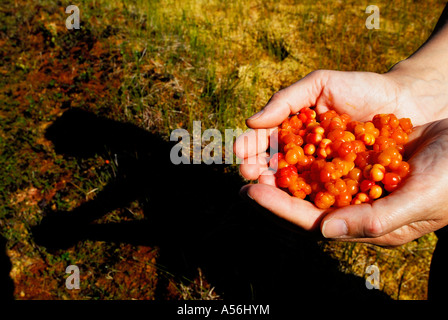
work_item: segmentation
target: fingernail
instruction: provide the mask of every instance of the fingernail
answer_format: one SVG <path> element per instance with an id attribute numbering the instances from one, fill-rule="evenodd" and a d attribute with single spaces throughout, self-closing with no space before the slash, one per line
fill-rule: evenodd
<path id="1" fill-rule="evenodd" d="M 261 110 L 257 113 L 250 117 L 248 120 L 255 120 L 261 116 L 263 114 L 264 110 L 263 108 L 262 110 Z"/>
<path id="2" fill-rule="evenodd" d="M 248 198 L 252 200 L 255 200 L 249 195 L 248 191 L 248 187 L 249 189 L 250 185 L 246 185 L 244 186 L 240 189 L 239 193 L 242 198 Z"/>
<path id="3" fill-rule="evenodd" d="M 347 225 L 345 221 L 340 219 L 331 219 L 329 220 L 324 222 L 322 229 L 322 233 L 325 238 L 336 238 L 341 237 L 347 235 L 348 231 L 348 229 Z"/>

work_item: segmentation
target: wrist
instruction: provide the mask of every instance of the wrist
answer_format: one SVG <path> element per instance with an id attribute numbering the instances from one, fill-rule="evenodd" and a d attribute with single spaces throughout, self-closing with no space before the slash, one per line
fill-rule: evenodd
<path id="1" fill-rule="evenodd" d="M 420 57 L 412 56 L 399 62 L 392 67 L 386 74 L 391 77 L 398 80 L 405 81 L 407 80 L 412 82 L 419 80 L 428 82 L 432 82 L 438 85 L 443 85 L 448 83 L 448 66 L 446 67 L 443 65 L 434 64 Z"/>
<path id="2" fill-rule="evenodd" d="M 412 101 L 416 108 L 421 109 L 424 118 L 424 122 L 430 122 L 444 118 L 448 118 L 448 70 L 446 73 L 443 66 L 437 67 L 423 61 L 417 57 L 411 57 L 398 63 L 386 73 L 383 75 L 395 83 L 400 97 L 405 97 L 404 101 L 407 103 Z M 409 107 L 404 105 L 402 107 Z"/>

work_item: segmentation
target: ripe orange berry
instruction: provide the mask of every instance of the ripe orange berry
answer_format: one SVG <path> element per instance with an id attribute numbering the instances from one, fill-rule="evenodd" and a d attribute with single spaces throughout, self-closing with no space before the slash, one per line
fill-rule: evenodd
<path id="1" fill-rule="evenodd" d="M 369 133 L 364 133 L 360 135 L 359 135 L 358 139 L 362 141 L 365 145 L 370 146 L 374 145 L 375 141 L 375 138 L 373 134 Z"/>
<path id="2" fill-rule="evenodd" d="M 300 190 L 295 191 L 293 194 L 293 196 L 294 196 L 301 199 L 305 199 L 307 194 L 306 193 L 305 191 L 300 189 Z"/>
<path id="3" fill-rule="evenodd" d="M 385 167 L 380 164 L 375 164 L 372 167 L 371 171 L 370 169 L 370 179 L 373 181 L 382 181 L 385 175 L 385 171 L 386 171 Z"/>
<path id="4" fill-rule="evenodd" d="M 278 130 L 279 152 L 270 158 L 269 165 L 270 169 L 277 170 L 275 174 L 277 186 L 289 192 L 292 196 L 312 201 L 319 208 L 341 207 L 352 204 L 359 204 L 369 202 L 384 196 L 384 191 L 393 192 L 410 172 L 409 162 L 403 161 L 404 147 L 412 130 L 412 123 L 408 118 L 398 119 L 394 114 L 379 114 L 374 116 L 370 122 L 352 121 L 349 115 L 345 114 L 340 115 L 333 109 L 319 115 L 309 106 L 301 109 L 298 113 L 283 121 Z"/>
<path id="5" fill-rule="evenodd" d="M 311 156 L 304 155 L 298 159 L 297 166 L 301 167 L 305 167 L 309 166 L 312 162 L 314 158 Z"/>
<path id="6" fill-rule="evenodd" d="M 281 127 L 284 130 L 288 130 L 289 132 L 292 128 L 291 123 L 290 125 L 289 119 L 286 119 L 286 120 L 282 122 Z"/>
<path id="7" fill-rule="evenodd" d="M 298 146 L 295 147 L 291 149 L 289 149 L 285 155 L 285 159 L 289 164 L 294 165 L 303 157 L 304 157 L 304 152 L 302 148 Z"/>
<path id="8" fill-rule="evenodd" d="M 398 158 L 394 158 L 392 159 L 391 160 L 391 161 L 388 166 L 389 169 L 394 170 L 398 169 L 398 168 L 400 165 L 402 161 Z"/>
<path id="9" fill-rule="evenodd" d="M 408 134 L 412 131 L 412 127 L 413 127 L 410 119 L 408 118 L 401 118 L 403 119 L 399 119 L 399 124 L 403 131 Z"/>
<path id="10" fill-rule="evenodd" d="M 309 144 L 306 144 L 303 148 L 305 154 L 307 155 L 311 155 L 315 153 L 316 149 L 316 148 L 314 144 L 307 143 Z"/>
<path id="11" fill-rule="evenodd" d="M 316 133 L 311 133 L 307 135 L 306 140 L 307 143 L 317 145 L 321 142 L 323 138 L 322 134 Z"/>
<path id="12" fill-rule="evenodd" d="M 357 194 L 359 189 L 359 185 L 357 181 L 349 178 L 344 179 L 344 180 L 346 184 L 346 189 L 348 193 L 352 195 L 352 196 Z"/>
<path id="13" fill-rule="evenodd" d="M 344 135 L 344 130 L 339 128 L 335 129 L 334 129 L 328 132 L 327 137 L 329 139 L 332 141 L 334 141 L 343 137 Z"/>
<path id="14" fill-rule="evenodd" d="M 382 196 L 382 190 L 381 186 L 377 185 L 374 185 L 374 187 L 373 185 L 369 191 L 369 197 L 372 199 L 376 199 Z"/>
<path id="15" fill-rule="evenodd" d="M 369 196 L 366 193 L 362 192 L 357 194 L 356 195 L 353 199 L 351 203 L 352 204 L 360 204 L 369 202 L 370 200 Z"/>
<path id="16" fill-rule="evenodd" d="M 391 133 L 390 137 L 395 140 L 396 144 L 399 145 L 405 144 L 408 140 L 408 136 L 402 129 L 398 128 Z"/>
<path id="17" fill-rule="evenodd" d="M 278 162 L 278 165 L 277 170 L 284 168 L 288 166 L 289 166 L 289 164 L 286 160 L 282 158 L 282 160 L 281 158 Z"/>
<path id="18" fill-rule="evenodd" d="M 298 146 L 301 146 L 303 143 L 303 138 L 299 135 L 297 135 L 293 133 L 288 133 L 290 134 L 285 135 L 281 140 L 283 143 L 287 145 L 288 144 L 293 143 Z"/>
<path id="19" fill-rule="evenodd" d="M 409 174 L 410 170 L 410 164 L 405 161 L 401 161 L 401 162 L 397 168 L 396 167 L 395 171 L 401 178 L 404 178 Z"/>
<path id="20" fill-rule="evenodd" d="M 360 187 L 361 192 L 365 192 L 364 193 L 370 190 L 375 184 L 375 182 L 371 180 L 366 179 L 361 182 Z"/>
<path id="21" fill-rule="evenodd" d="M 295 116 L 292 116 L 289 120 L 291 127 L 295 129 L 299 129 L 301 128 L 303 124 L 302 122 L 297 115 L 293 115 Z"/>
<path id="22" fill-rule="evenodd" d="M 392 185 L 384 184 L 384 189 L 389 192 L 392 192 L 398 188 L 398 185 Z"/>
<path id="23" fill-rule="evenodd" d="M 327 192 L 326 192 L 321 191 L 317 193 L 314 200 L 317 207 L 321 209 L 326 209 L 331 207 L 335 202 L 335 196 L 334 196 Z"/>
<path id="24" fill-rule="evenodd" d="M 325 131 L 323 127 L 318 125 L 317 125 L 313 127 L 312 132 L 313 133 L 317 134 L 324 135 Z"/>
<path id="25" fill-rule="evenodd" d="M 293 149 L 297 147 L 298 146 L 294 143 L 292 142 L 290 143 L 289 143 L 283 146 L 283 150 L 282 150 L 285 154 L 291 149 Z"/>
<path id="26" fill-rule="evenodd" d="M 342 192 L 344 193 L 341 193 L 335 197 L 335 203 L 337 207 L 342 207 L 350 205 L 350 204 L 352 200 L 352 196 L 351 194 L 347 192 Z"/>
<path id="27" fill-rule="evenodd" d="M 387 166 L 391 163 L 392 159 L 392 156 L 384 151 L 380 153 L 378 157 L 378 163 L 386 167 Z"/>
<path id="28" fill-rule="evenodd" d="M 391 172 L 389 172 L 385 174 L 383 181 L 384 184 L 391 185 L 397 185 L 401 182 L 401 178 L 398 174 Z"/>

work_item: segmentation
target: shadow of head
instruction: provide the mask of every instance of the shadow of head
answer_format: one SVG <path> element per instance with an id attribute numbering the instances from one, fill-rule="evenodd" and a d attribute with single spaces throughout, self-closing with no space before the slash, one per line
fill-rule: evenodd
<path id="1" fill-rule="evenodd" d="M 63 225 L 76 225 L 72 229 L 70 245 L 85 239 L 158 246 L 161 252 L 160 263 L 176 274 L 194 274 L 199 266 L 206 274 L 209 281 L 228 297 L 253 298 L 289 298 L 332 297 L 357 298 L 370 295 L 361 278 L 342 274 L 338 271 L 336 262 L 322 253 L 316 241 L 305 238 L 266 217 L 272 215 L 240 198 L 238 192 L 244 182 L 239 175 L 226 172 L 226 165 L 174 165 L 170 160 L 170 150 L 174 144 L 133 125 L 106 119 L 78 109 L 74 109 L 66 112 L 47 129 L 46 137 L 54 143 L 56 152 L 75 157 L 84 158 L 96 155 L 117 155 L 118 176 L 110 181 L 94 199 L 79 206 L 71 212 L 49 215 L 49 219 L 44 219 L 39 234 L 44 238 L 42 242 L 56 247 L 69 232 Z M 111 210 L 124 206 L 134 199 L 150 199 L 142 201 L 146 219 L 125 223 L 92 225 L 88 224 Z"/>
<path id="2" fill-rule="evenodd" d="M 139 151 L 150 152 L 157 152 L 160 154 L 168 154 L 164 151 L 169 151 L 169 144 L 156 135 L 151 134 L 145 130 L 129 123 L 125 123 L 98 116 L 90 112 L 78 108 L 74 108 L 67 111 L 52 124 L 45 133 L 45 137 L 53 142 L 55 151 L 64 155 L 85 158 L 93 157 L 94 155 L 117 154 L 134 154 Z"/>

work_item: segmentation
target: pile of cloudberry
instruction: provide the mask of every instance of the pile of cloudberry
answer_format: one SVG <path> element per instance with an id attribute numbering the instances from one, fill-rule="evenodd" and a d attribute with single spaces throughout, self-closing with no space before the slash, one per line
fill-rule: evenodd
<path id="1" fill-rule="evenodd" d="M 398 119 L 394 114 L 376 114 L 371 121 L 364 122 L 352 121 L 349 115 L 330 110 L 319 115 L 311 108 L 305 107 L 296 114 L 284 120 L 278 129 L 278 144 L 279 152 L 272 156 L 268 165 L 277 172 L 275 174 L 277 186 L 287 191 L 293 196 L 311 201 L 319 208 L 341 207 L 353 204 L 359 204 L 373 201 L 395 190 L 409 173 L 410 169 L 409 163 L 403 160 L 404 146 L 413 127 L 409 118 Z"/>

